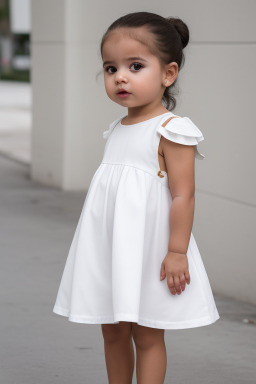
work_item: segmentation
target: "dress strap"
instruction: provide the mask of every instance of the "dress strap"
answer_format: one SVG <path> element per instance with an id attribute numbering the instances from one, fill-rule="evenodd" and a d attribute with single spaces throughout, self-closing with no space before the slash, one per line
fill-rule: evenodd
<path id="1" fill-rule="evenodd" d="M 174 115 L 176 116 L 172 116 L 165 121 L 162 125 L 164 127 L 167 125 L 170 120 L 176 117 L 180 118 L 179 117 L 181 116 Z"/>
<path id="2" fill-rule="evenodd" d="M 190 118 L 186 117 L 182 117 L 174 115 L 170 117 L 160 125 L 158 127 L 158 133 L 163 136 L 167 139 L 174 142 L 185 145 L 191 145 L 194 147 L 195 157 L 200 160 L 204 159 L 206 157 L 198 151 L 198 144 L 204 140 L 203 134 L 198 127 L 194 124 Z M 174 117 L 179 117 L 175 119 Z"/>

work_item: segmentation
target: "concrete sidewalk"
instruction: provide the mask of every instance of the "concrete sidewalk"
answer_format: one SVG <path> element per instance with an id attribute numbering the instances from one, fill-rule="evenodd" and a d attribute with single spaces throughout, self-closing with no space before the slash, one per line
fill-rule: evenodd
<path id="1" fill-rule="evenodd" d="M 1 258 L 0 278 L 1 284 L 0 296 L 1 306 L 0 328 L 1 342 L 0 356 L 1 384 L 80 384 L 108 384 L 105 365 L 104 348 L 100 325 L 88 325 L 69 322 L 67 318 L 56 315 L 52 311 L 64 265 L 85 197 L 86 192 L 66 192 L 43 186 L 30 180 L 28 166 L 0 156 Z M 177 331 L 164 331 L 168 356 L 168 365 L 165 384 L 256 384 L 255 356 L 256 352 L 256 324 L 243 322 L 244 318 L 256 320 L 256 308 L 251 305 L 214 295 L 221 318 L 215 323 L 209 326 Z M 136 382 L 134 370 L 134 384 Z"/>

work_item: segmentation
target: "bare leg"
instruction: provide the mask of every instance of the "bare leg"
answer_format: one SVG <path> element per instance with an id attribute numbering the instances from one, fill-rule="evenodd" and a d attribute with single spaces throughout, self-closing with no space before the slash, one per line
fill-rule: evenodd
<path id="1" fill-rule="evenodd" d="M 101 325 L 104 342 L 105 359 L 106 363 L 109 384 L 132 384 L 132 380 L 134 368 L 134 351 L 132 337 L 132 330 L 130 322 L 119 322 L 119 324 L 103 324 Z"/>
<path id="2" fill-rule="evenodd" d="M 136 323 L 132 323 L 132 333 L 136 348 L 136 355 L 137 359 L 136 364 L 136 368 L 137 384 L 163 384 L 165 379 L 167 364 L 167 357 L 165 344 L 164 337 L 164 330 L 141 326 Z"/>

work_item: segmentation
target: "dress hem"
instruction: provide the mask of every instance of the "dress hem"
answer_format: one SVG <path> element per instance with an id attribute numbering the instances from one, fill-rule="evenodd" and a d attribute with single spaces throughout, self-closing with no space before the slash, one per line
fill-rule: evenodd
<path id="1" fill-rule="evenodd" d="M 120 313 L 115 314 L 115 316 L 107 316 L 91 317 L 79 316 L 70 314 L 69 310 L 64 309 L 54 305 L 53 312 L 56 314 L 67 317 L 69 321 L 78 323 L 91 324 L 116 324 L 122 321 L 126 321 L 135 322 L 140 325 L 154 328 L 163 329 L 184 329 L 205 326 L 209 325 L 217 321 L 220 317 L 218 313 L 214 312 L 212 316 L 208 316 L 192 320 L 180 322 L 168 322 L 151 320 L 147 319 L 143 319 L 134 314 Z"/>

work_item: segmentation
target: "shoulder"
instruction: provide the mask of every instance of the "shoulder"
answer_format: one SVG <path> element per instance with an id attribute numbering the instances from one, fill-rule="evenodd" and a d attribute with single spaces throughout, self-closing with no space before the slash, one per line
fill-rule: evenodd
<path id="1" fill-rule="evenodd" d="M 158 133 L 166 139 L 175 143 L 191 146 L 195 147 L 194 148 L 195 157 L 201 160 L 205 158 L 205 156 L 199 152 L 197 146 L 200 142 L 204 140 L 203 134 L 197 126 L 193 122 L 189 117 L 182 117 L 174 115 L 166 118 L 161 121 L 158 127 Z"/>

